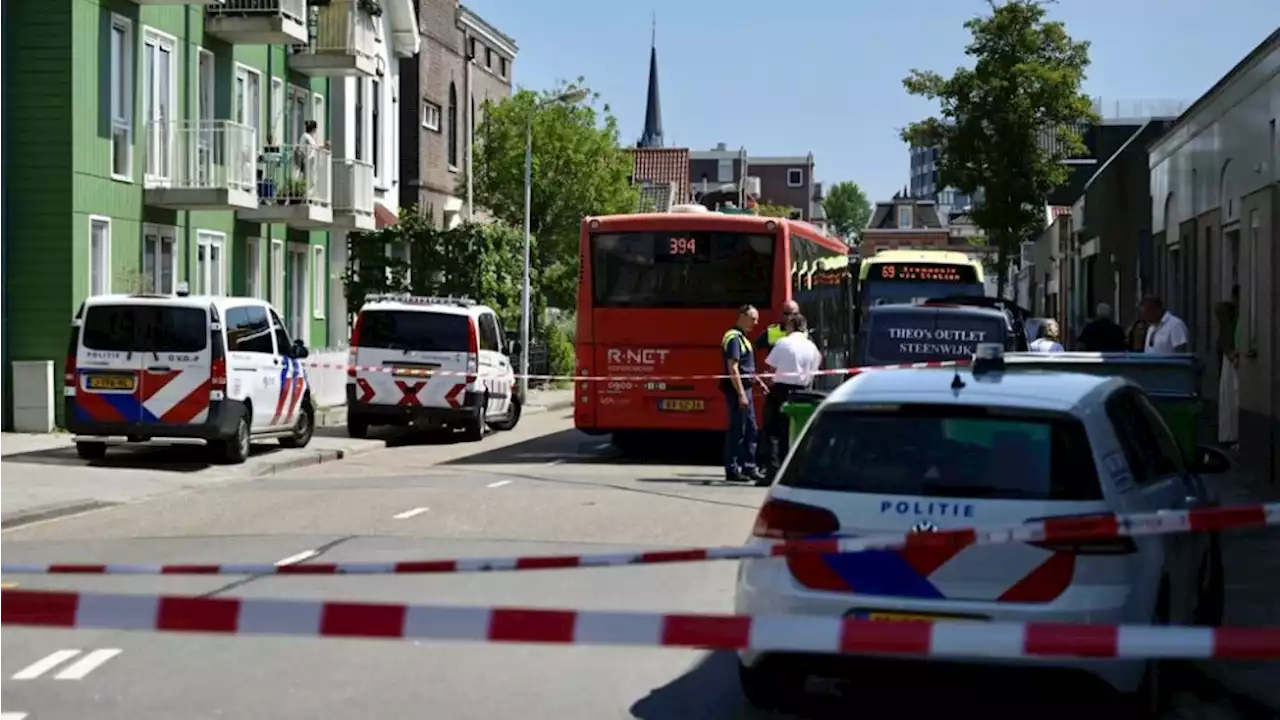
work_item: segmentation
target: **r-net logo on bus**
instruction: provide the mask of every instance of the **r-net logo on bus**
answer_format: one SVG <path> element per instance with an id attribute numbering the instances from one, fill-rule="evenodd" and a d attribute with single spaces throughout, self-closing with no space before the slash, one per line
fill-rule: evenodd
<path id="1" fill-rule="evenodd" d="M 666 349 L 608 349 L 607 354 L 607 361 L 610 366 L 618 365 L 623 366 L 653 366 L 665 363 L 670 350 Z"/>

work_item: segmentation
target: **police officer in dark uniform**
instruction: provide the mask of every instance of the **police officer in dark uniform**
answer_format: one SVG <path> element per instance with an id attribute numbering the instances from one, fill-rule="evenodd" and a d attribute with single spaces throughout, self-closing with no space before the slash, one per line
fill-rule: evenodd
<path id="1" fill-rule="evenodd" d="M 763 477 L 756 465 L 757 428 L 753 401 L 752 384 L 757 381 L 754 349 L 747 335 L 757 324 L 759 319 L 758 309 L 750 305 L 744 305 L 739 309 L 735 325 L 723 334 L 721 343 L 725 378 L 721 379 L 721 389 L 725 397 L 729 419 L 726 435 L 724 457 L 725 477 L 727 482 L 755 482 Z"/>

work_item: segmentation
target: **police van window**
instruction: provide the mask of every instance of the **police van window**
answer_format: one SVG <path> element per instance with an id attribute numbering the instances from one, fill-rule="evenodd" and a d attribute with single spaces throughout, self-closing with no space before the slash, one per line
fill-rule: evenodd
<path id="1" fill-rule="evenodd" d="M 208 343 L 209 323 L 206 309 L 190 307 L 149 305 L 96 305 L 89 308 L 83 322 L 82 336 L 84 346 L 91 350 L 115 351 L 191 353 L 204 350 Z"/>
<path id="2" fill-rule="evenodd" d="M 735 308 L 747 303 L 771 308 L 776 237 L 768 235 L 699 231 L 659 231 L 650 232 L 600 233 L 591 238 L 591 267 L 594 301 L 597 306 L 647 308 L 670 307 Z"/>
<path id="3" fill-rule="evenodd" d="M 1078 421 L 1065 417 L 1020 413 L 993 413 L 985 409 L 950 406 L 906 405 L 882 410 L 827 411 L 818 415 L 794 454 L 779 484 L 795 488 L 926 497 L 1072 501 L 1101 499 L 1101 492 L 1085 430 Z"/>
<path id="4" fill-rule="evenodd" d="M 897 363 L 951 360 L 971 357 L 978 343 L 1005 343 L 1008 335 L 1007 325 L 1000 315 L 965 311 L 951 312 L 945 309 L 929 310 L 905 310 L 886 309 L 873 311 L 869 316 L 866 332 L 869 361 L 881 363 Z"/>
<path id="5" fill-rule="evenodd" d="M 486 313 L 480 316 L 479 321 L 479 335 L 480 349 L 488 351 L 497 351 L 500 349 L 496 324 L 492 316 Z"/>
<path id="6" fill-rule="evenodd" d="M 368 309 L 361 313 L 360 347 L 429 352 L 468 352 L 470 343 L 470 326 L 468 316 L 452 313 L 399 310 Z"/>
<path id="7" fill-rule="evenodd" d="M 276 348 L 276 352 L 280 354 L 286 354 L 291 346 L 291 340 L 288 333 L 287 327 L 277 314 L 274 309 L 270 309 L 269 313 L 273 324 Z"/>
<path id="8" fill-rule="evenodd" d="M 275 351 L 273 343 L 273 332 L 266 309 L 259 306 L 247 306 L 228 309 L 226 316 L 226 332 L 229 352 L 251 352 L 273 354 Z"/>

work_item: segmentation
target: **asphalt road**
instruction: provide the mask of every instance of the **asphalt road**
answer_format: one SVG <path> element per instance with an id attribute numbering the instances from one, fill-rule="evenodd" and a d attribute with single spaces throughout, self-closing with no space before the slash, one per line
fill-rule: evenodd
<path id="1" fill-rule="evenodd" d="M 741 543 L 749 531 L 764 490 L 721 483 L 715 448 L 659 448 L 648 462 L 622 460 L 603 439 L 578 435 L 563 412 L 529 417 L 518 429 L 471 445 L 444 438 L 413 438 L 352 459 L 14 528 L 2 534 L 6 562 L 277 562 L 292 558 L 369 561 L 592 551 Z M 732 655 L 667 649 L 564 647 L 222 637 L 6 628 L 1 639 L 3 720 L 185 718 L 437 717 L 442 718 L 766 718 L 741 699 Z M 724 563 L 446 576 L 275 577 L 5 577 L 20 587 L 406 602 L 688 612 L 730 612 L 735 564 Z M 849 681 L 817 682 L 793 716 L 895 718 L 970 713 L 991 717 L 1104 717 L 1118 710 L 1110 700 L 1057 678 L 1029 680 L 1005 673 L 880 663 Z M 1170 718 L 1239 718 L 1227 699 L 1196 689 L 1200 683 L 1188 674 Z"/>

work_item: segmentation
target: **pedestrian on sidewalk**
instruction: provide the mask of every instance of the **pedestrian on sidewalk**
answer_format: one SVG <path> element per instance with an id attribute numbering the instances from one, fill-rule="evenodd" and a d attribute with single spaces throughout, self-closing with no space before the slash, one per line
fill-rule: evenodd
<path id="1" fill-rule="evenodd" d="M 787 334 L 775 343 L 764 363 L 780 375 L 772 383 L 766 402 L 766 421 L 763 437 L 763 460 L 761 464 L 766 476 L 757 481 L 757 485 L 767 485 L 772 481 L 789 451 L 789 422 L 782 410 L 783 406 L 794 393 L 809 388 L 816 372 L 820 369 L 823 360 L 821 351 L 808 337 L 807 320 L 798 313 L 788 317 L 784 325 Z"/>
<path id="2" fill-rule="evenodd" d="M 1029 351 L 1034 352 L 1060 353 L 1065 351 L 1062 345 L 1059 341 L 1061 332 L 1059 324 L 1053 319 L 1045 319 L 1037 331 L 1037 339 L 1029 345 Z"/>
<path id="3" fill-rule="evenodd" d="M 1169 354 L 1189 352 L 1189 333 L 1184 322 L 1166 309 L 1161 298 L 1154 295 L 1148 295 L 1142 299 L 1138 309 L 1147 327 L 1144 352 Z"/>
<path id="4" fill-rule="evenodd" d="M 1218 440 L 1220 447 L 1229 448 L 1238 443 L 1239 395 L 1238 372 L 1239 350 L 1239 285 L 1233 285 L 1230 300 L 1221 302 L 1215 306 L 1214 311 L 1217 327 L 1216 349 L 1220 363 L 1220 373 L 1218 391 Z"/>
<path id="5" fill-rule="evenodd" d="M 1084 326 L 1077 338 L 1077 344 L 1080 349 L 1087 352 L 1124 352 L 1127 348 L 1127 341 L 1124 329 L 1119 326 L 1113 319 L 1113 309 L 1107 303 L 1099 303 L 1096 308 L 1095 318 Z"/>

